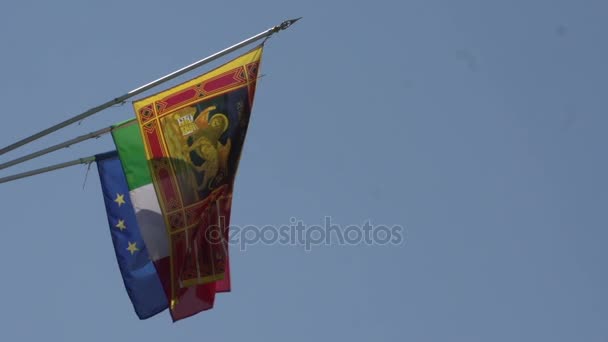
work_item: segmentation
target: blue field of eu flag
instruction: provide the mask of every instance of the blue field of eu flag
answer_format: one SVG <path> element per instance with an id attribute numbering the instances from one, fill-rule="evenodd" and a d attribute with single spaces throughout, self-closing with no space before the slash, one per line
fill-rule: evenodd
<path id="1" fill-rule="evenodd" d="M 168 307 L 167 299 L 153 264 L 149 258 L 136 219 L 135 212 L 129 197 L 129 191 L 120 160 L 115 150 L 104 154 L 98 154 L 96 158 L 111 235 L 117 260 L 127 293 L 139 318 L 144 319 L 151 317 L 161 312 Z"/>

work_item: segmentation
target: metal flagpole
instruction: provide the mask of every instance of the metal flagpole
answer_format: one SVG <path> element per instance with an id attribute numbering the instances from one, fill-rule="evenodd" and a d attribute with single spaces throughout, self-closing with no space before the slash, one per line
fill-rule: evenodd
<path id="1" fill-rule="evenodd" d="M 60 149 L 69 147 L 77 143 L 90 139 L 97 138 L 103 135 L 111 132 L 117 128 L 122 127 L 128 126 L 136 123 L 137 121 L 134 119 L 130 121 L 117 126 L 111 126 L 86 134 L 80 136 L 64 142 L 49 147 L 32 153 L 16 159 L 0 164 L 0 170 L 8 167 L 13 166 L 38 157 L 52 152 Z"/>
<path id="2" fill-rule="evenodd" d="M 0 155 L 4 154 L 67 126 L 90 116 L 114 105 L 123 103 L 126 100 L 170 80 L 201 66 L 217 59 L 227 54 L 275 33 L 288 28 L 300 18 L 285 21 L 280 24 L 269 29 L 243 41 L 200 60 L 160 78 L 113 99 L 105 103 L 95 107 L 64 121 L 30 136 L 5 147 L 0 150 Z"/>
<path id="3" fill-rule="evenodd" d="M 67 167 L 80 164 L 87 164 L 95 161 L 95 156 L 88 156 L 90 157 L 81 158 L 71 161 L 57 164 L 37 169 L 17 174 L 1 178 L 0 179 L 0 184 L 19 179 L 39 174 L 48 172 Z"/>

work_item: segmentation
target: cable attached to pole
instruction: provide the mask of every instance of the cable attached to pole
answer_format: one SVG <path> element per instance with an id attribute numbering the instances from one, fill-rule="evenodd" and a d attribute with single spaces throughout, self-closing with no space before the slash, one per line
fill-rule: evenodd
<path id="1" fill-rule="evenodd" d="M 40 174 L 60 169 L 75 165 L 92 163 L 96 160 L 95 156 L 88 156 L 90 157 L 81 158 L 71 161 L 57 164 L 37 169 L 17 174 L 1 178 L 0 179 L 0 184 L 31 176 Z"/>
<path id="2" fill-rule="evenodd" d="M 73 145 L 89 139 L 97 138 L 105 134 L 109 133 L 118 128 L 134 124 L 138 121 L 134 119 L 118 126 L 111 126 L 89 133 L 82 135 L 72 139 L 49 147 L 32 153 L 16 159 L 0 164 L 0 170 L 19 164 L 55 151 L 61 149 L 69 147 Z"/>

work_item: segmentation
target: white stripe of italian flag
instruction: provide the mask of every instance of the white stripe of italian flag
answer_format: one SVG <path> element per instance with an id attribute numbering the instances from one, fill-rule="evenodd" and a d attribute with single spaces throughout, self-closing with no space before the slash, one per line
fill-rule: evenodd
<path id="1" fill-rule="evenodd" d="M 150 172 L 139 127 L 134 119 L 115 127 L 112 133 L 114 140 L 125 174 L 130 192 L 130 196 L 136 215 L 139 228 L 150 257 L 155 262 L 169 256 L 169 244 L 165 224 Z"/>

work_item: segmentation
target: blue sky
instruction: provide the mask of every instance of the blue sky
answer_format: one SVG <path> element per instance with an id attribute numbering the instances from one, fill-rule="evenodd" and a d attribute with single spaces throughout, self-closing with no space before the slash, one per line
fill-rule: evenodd
<path id="1" fill-rule="evenodd" d="M 232 248 L 233 293 L 219 296 L 214 309 L 173 325 L 167 313 L 140 322 L 133 312 L 117 269 L 95 167 L 80 166 L 1 185 L 3 228 L 0 250 L 2 306 L 0 310 L 0 340 L 108 341 L 113 340 L 210 340 L 489 341 L 604 341 L 608 338 L 607 245 L 608 164 L 605 157 L 608 122 L 606 20 L 607 3 L 593 0 L 463 1 L 432 0 L 355 2 L 305 1 L 39 1 L 4 1 L 0 13 L 0 97 L 3 108 L 0 142 L 3 146 L 117 96 L 289 18 L 303 16 L 302 22 L 268 40 L 250 128 L 237 177 L 232 218 L 233 225 L 282 225 L 296 218 L 309 225 L 322 224 L 326 215 L 341 226 L 366 223 L 404 226 L 405 242 L 397 246 L 317 246 L 307 253 L 301 246 L 255 245 L 244 251 Z M 132 117 L 131 105 L 118 106 L 0 158 L 6 160 Z M 114 149 L 108 135 L 7 170 L 3 175 Z"/>

